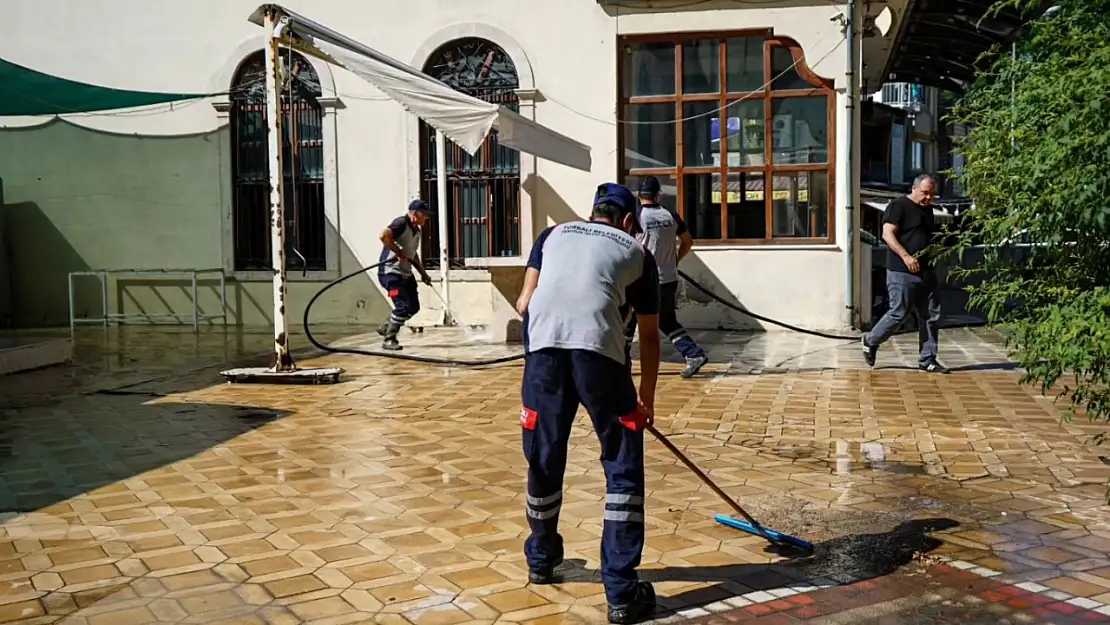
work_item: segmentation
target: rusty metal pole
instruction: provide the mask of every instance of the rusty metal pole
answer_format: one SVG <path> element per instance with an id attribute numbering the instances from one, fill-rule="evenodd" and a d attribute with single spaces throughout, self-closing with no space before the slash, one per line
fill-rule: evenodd
<path id="1" fill-rule="evenodd" d="M 274 372 L 294 371 L 296 366 L 289 352 L 286 311 L 286 265 L 284 244 L 285 224 L 283 183 L 282 148 L 283 142 L 280 97 L 280 77 L 281 67 L 278 51 L 278 44 L 289 19 L 284 16 L 278 24 L 278 16 L 271 10 L 265 14 L 264 26 L 268 36 L 268 44 L 265 51 L 266 74 L 265 78 L 269 181 L 270 185 L 271 250 L 273 271 L 273 303 L 275 355 L 271 368 Z"/>

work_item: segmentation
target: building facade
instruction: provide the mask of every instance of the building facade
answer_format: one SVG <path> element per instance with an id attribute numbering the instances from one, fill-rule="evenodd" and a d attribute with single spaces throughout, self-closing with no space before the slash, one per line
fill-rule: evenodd
<path id="1" fill-rule="evenodd" d="M 485 101 L 495 102 L 592 147 L 592 172 L 579 171 L 500 147 L 494 135 L 474 157 L 449 144 L 448 175 L 447 232 L 426 232 L 429 262 L 446 236 L 451 262 L 450 304 L 463 324 L 497 323 L 511 312 L 533 239 L 547 225 L 587 216 L 594 185 L 614 178 L 633 186 L 645 174 L 660 177 L 666 202 L 683 214 L 696 244 L 682 270 L 734 303 L 764 315 L 810 328 L 843 328 L 858 302 L 859 261 L 850 257 L 849 207 L 859 207 L 858 129 L 854 159 L 849 158 L 849 130 L 858 126 L 860 83 L 876 72 L 874 58 L 891 48 L 858 4 L 857 22 L 866 33 L 854 46 L 858 66 L 850 73 L 843 4 L 802 0 L 752 4 L 503 0 L 382 0 L 371 5 L 346 0 L 324 3 L 290 0 L 287 6 Z M 230 320 L 265 326 L 272 311 L 261 29 L 246 21 L 258 0 L 194 0 L 185 14 L 169 2 L 130 0 L 11 0 L 0 28 L 0 57 L 51 74 L 95 84 L 129 89 L 213 94 L 188 103 L 49 119 L 1 118 L 0 151 L 15 323 L 30 327 L 66 322 L 65 276 L 76 269 L 223 268 L 229 277 Z M 434 132 L 350 72 L 282 49 L 286 76 L 282 108 L 290 287 L 286 313 L 296 321 L 313 293 L 330 280 L 378 260 L 380 231 L 416 196 L 435 202 Z M 317 304 L 316 320 L 325 323 L 378 322 L 389 306 L 371 275 L 346 282 Z M 191 295 L 176 282 L 113 280 L 108 299 L 114 312 L 186 310 Z M 753 328 L 751 319 L 691 294 L 680 315 L 693 328 Z M 433 324 L 443 315 L 439 299 L 426 292 L 421 319 Z M 206 282 L 197 296 L 206 313 L 219 306 L 218 290 Z M 76 294 L 78 308 L 99 311 L 99 288 Z"/>

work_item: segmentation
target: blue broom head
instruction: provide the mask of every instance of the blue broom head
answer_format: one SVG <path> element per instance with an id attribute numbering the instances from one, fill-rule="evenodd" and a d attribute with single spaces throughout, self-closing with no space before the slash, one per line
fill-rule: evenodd
<path id="1" fill-rule="evenodd" d="M 771 542 L 790 546 L 807 551 L 813 551 L 814 547 L 811 543 L 796 537 L 781 533 L 767 527 L 757 528 L 747 522 L 739 520 L 723 515 L 715 515 L 714 520 L 723 525 L 757 536 L 767 539 Z"/>

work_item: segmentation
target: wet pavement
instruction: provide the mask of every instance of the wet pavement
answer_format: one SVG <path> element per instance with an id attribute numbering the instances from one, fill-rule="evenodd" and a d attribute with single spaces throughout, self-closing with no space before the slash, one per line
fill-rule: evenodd
<path id="1" fill-rule="evenodd" d="M 520 365 L 462 369 L 345 355 L 303 356 L 301 366 L 341 366 L 348 372 L 337 386 L 283 387 L 223 384 L 220 366 L 259 364 L 272 341 L 270 334 L 135 328 L 79 334 L 76 364 L 0 379 L 0 622 L 126 625 L 142 623 L 604 623 L 604 597 L 596 571 L 604 481 L 587 419 L 574 429 L 561 522 L 568 552 L 563 585 L 528 587 L 520 549 L 526 530 L 518 420 Z M 659 429 L 766 525 L 817 543 L 812 556 L 771 552 L 762 540 L 718 525 L 711 517 L 729 510 L 657 442 L 648 444 L 648 537 L 643 570 L 661 596 L 663 622 L 853 623 L 1110 623 L 1110 509 L 1105 505 L 1110 450 L 1094 446 L 1090 437 L 1104 429 L 1079 420 L 1064 423 L 1052 401 L 1023 386 L 991 330 L 952 330 L 942 334 L 942 357 L 958 371 L 942 377 L 916 371 L 915 336 L 902 336 L 882 351 L 875 371 L 864 367 L 858 344 L 793 335 L 700 334 L 714 361 L 698 379 L 681 380 L 679 363 L 665 365 L 657 405 Z M 514 353 L 514 346 L 486 346 L 480 332 L 431 330 L 402 336 L 408 353 L 482 359 Z M 341 339 L 349 347 L 377 342 L 363 335 Z M 328 328 L 323 338 L 337 339 L 351 332 Z"/>

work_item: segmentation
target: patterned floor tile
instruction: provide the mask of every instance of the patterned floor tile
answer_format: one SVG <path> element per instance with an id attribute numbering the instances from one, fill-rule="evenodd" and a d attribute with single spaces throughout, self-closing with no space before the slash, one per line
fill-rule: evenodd
<path id="1" fill-rule="evenodd" d="M 79 335 L 76 365 L 0 379 L 0 623 L 493 623 L 592 623 L 604 621 L 605 601 L 597 572 L 603 478 L 592 433 L 582 418 L 572 436 L 562 523 L 568 557 L 559 586 L 528 587 L 521 549 L 525 529 L 518 425 L 520 366 L 464 369 L 352 356 L 300 354 L 304 366 L 338 366 L 347 370 L 340 384 L 314 387 L 223 385 L 219 368 L 259 360 L 273 339 L 268 335 L 128 328 Z M 990 331 L 946 331 L 941 348 L 957 371 L 948 377 L 915 371 L 913 337 L 898 337 L 882 354 L 875 370 L 864 367 L 857 344 L 789 335 L 698 334 L 715 361 L 699 379 L 681 380 L 675 362 L 664 365 L 657 408 L 660 428 L 720 485 L 767 525 L 814 541 L 818 549 L 808 558 L 770 551 L 761 539 L 719 526 L 712 517 L 728 508 L 658 443 L 648 443 L 649 519 L 643 573 L 660 591 L 661 621 L 862 623 L 1007 622 L 1021 608 L 1045 622 L 1110 622 L 1110 514 L 1103 489 L 1110 470 L 1089 438 L 1100 429 L 1080 420 L 1063 423 L 1053 402 L 1021 386 Z M 481 358 L 512 354 L 514 346 L 491 346 L 458 329 L 405 335 L 406 353 Z M 324 334 L 348 345 L 374 345 L 374 338 L 334 329 Z"/>

